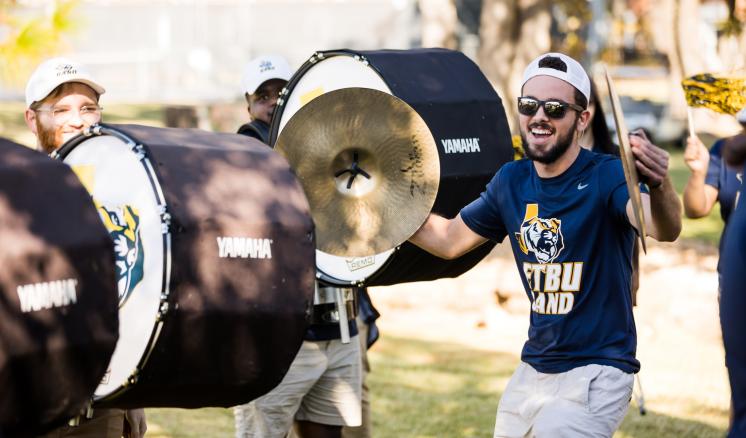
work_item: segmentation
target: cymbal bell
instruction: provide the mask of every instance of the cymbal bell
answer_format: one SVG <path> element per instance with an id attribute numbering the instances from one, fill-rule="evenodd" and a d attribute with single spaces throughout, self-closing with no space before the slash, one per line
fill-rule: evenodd
<path id="1" fill-rule="evenodd" d="M 280 134 L 274 149 L 284 155 L 300 180 L 310 205 L 311 214 L 316 226 L 317 249 L 336 256 L 361 257 L 381 253 L 402 244 L 420 227 L 431 210 L 437 194 L 440 177 L 440 164 L 435 140 L 423 119 L 405 102 L 387 93 L 365 88 L 345 88 L 323 94 L 302 107 L 288 122 Z"/>

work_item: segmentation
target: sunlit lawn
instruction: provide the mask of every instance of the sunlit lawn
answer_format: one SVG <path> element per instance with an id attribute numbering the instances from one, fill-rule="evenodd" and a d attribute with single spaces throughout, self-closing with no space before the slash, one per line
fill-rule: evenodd
<path id="1" fill-rule="evenodd" d="M 511 355 L 473 350 L 452 344 L 435 344 L 417 340 L 389 337 L 384 335 L 370 355 L 374 372 L 370 374 L 369 383 L 371 387 L 375 436 L 380 437 L 472 437 L 488 436 L 494 424 L 494 415 L 501 389 L 517 364 L 517 358 Z M 151 423 L 157 426 L 158 433 L 153 436 L 214 437 L 230 435 L 233 426 L 231 410 L 207 409 L 192 411 L 161 409 L 148 411 Z"/>
<path id="2" fill-rule="evenodd" d="M 383 438 L 396 437 L 490 437 L 494 426 L 495 411 L 503 388 L 518 362 L 518 358 L 510 354 L 477 350 L 455 344 L 425 342 L 420 340 L 388 336 L 384 333 L 370 354 L 373 371 L 369 376 L 372 398 L 374 436 Z M 687 401 L 648 400 L 648 413 L 642 417 L 633 402 L 616 438 L 640 438 L 723 437 L 728 412 L 699 404 L 696 399 Z M 227 437 L 233 435 L 233 418 L 230 409 L 179 410 L 175 409 L 148 409 L 149 437 Z M 651 406 L 666 406 L 666 414 L 650 410 Z"/>

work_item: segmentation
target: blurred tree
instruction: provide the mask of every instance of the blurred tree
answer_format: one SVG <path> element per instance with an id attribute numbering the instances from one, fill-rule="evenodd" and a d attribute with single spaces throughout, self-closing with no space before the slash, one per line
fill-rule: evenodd
<path id="1" fill-rule="evenodd" d="M 440 47 L 452 49 L 458 49 L 457 31 L 459 23 L 456 6 L 453 0 L 419 0 L 419 8 L 421 16 L 422 47 Z"/>
<path id="2" fill-rule="evenodd" d="M 550 28 L 552 19 L 549 0 L 483 0 L 480 33 L 479 63 L 484 73 L 495 87 L 503 100 L 506 112 L 512 131 L 517 132 L 517 115 L 514 104 L 520 92 L 522 73 L 528 63 L 537 56 L 550 50 L 551 46 Z"/>
<path id="3" fill-rule="evenodd" d="M 17 0 L 0 0 L 0 57 L 3 61 L 0 65 L 0 80 L 9 85 L 18 85 L 23 83 L 32 69 L 44 58 L 58 53 L 64 45 L 63 35 L 71 32 L 76 24 L 72 15 L 78 0 L 53 0 L 44 16 L 27 19 L 22 18 L 19 9 Z"/>
<path id="4" fill-rule="evenodd" d="M 565 53 L 582 62 L 588 52 L 588 48 L 594 41 L 590 40 L 589 30 L 594 23 L 591 6 L 595 6 L 595 3 L 604 3 L 600 0 L 593 0 L 586 2 L 581 2 L 574 0 L 557 0 L 553 2 L 552 11 L 553 18 L 552 23 L 552 50 Z M 586 59 L 588 65 L 594 61 L 591 59 Z M 593 35 L 599 38 L 600 35 Z"/>
<path id="5" fill-rule="evenodd" d="M 669 67 L 669 110 L 672 117 L 680 119 L 686 119 L 687 108 L 681 84 L 682 79 L 702 72 L 722 73 L 744 68 L 746 57 L 746 46 L 743 33 L 738 24 L 734 24 L 735 14 L 724 14 L 724 19 L 715 26 L 708 22 L 707 7 L 713 7 L 712 0 L 654 0 L 650 21 L 656 25 L 654 35 L 658 46 L 667 56 Z M 738 127 L 732 117 L 717 114 L 710 111 L 694 111 L 694 129 L 719 135 L 723 135 Z M 713 0 L 722 6 L 722 0 Z"/>
<path id="6" fill-rule="evenodd" d="M 739 70 L 743 71 L 746 67 L 746 31 L 744 30 L 746 23 L 746 0 L 728 0 L 728 5 L 729 13 L 728 18 L 722 25 L 720 29 L 720 37 L 718 42 L 720 54 L 720 58 L 723 60 L 726 71 Z"/>
<path id="7" fill-rule="evenodd" d="M 521 74 L 526 64 L 540 53 L 551 50 L 562 51 L 573 56 L 589 68 L 599 60 L 612 64 L 633 64 L 668 68 L 670 115 L 681 120 L 686 117 L 686 106 L 680 83 L 682 78 L 704 71 L 744 69 L 746 65 L 746 32 L 742 31 L 746 16 L 746 0 L 434 0 L 418 0 L 423 22 L 422 38 L 423 46 L 438 46 L 458 49 L 464 32 L 479 33 L 478 63 L 505 102 L 505 106 L 512 129 L 516 131 L 517 114 L 512 104 L 519 93 Z M 713 6 L 724 8 L 727 3 L 727 20 L 713 24 Z M 479 23 L 465 23 L 470 14 L 480 13 Z"/>

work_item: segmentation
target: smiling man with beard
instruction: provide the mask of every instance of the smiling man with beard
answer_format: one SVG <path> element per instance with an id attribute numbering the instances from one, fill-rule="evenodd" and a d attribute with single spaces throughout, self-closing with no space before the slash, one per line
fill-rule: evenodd
<path id="1" fill-rule="evenodd" d="M 101 121 L 102 109 L 99 105 L 99 97 L 106 91 L 92 77 L 82 65 L 64 58 L 54 58 L 44 62 L 34 71 L 26 86 L 26 103 L 25 120 L 27 125 L 37 138 L 37 148 L 48 154 L 58 149 L 68 140 L 79 134 L 88 127 Z M 94 409 L 92 419 L 82 419 L 78 426 L 63 426 L 47 434 L 43 438 L 81 437 L 100 438 L 139 438 L 143 436 L 147 428 L 143 409 L 123 411 L 118 409 Z"/>
<path id="2" fill-rule="evenodd" d="M 454 220 L 432 215 L 410 241 L 441 258 L 455 258 L 491 239 L 499 242 L 509 237 L 523 286 L 531 303 L 529 338 L 523 348 L 520 364 L 503 393 L 497 413 L 494 437 L 545 437 L 612 436 L 626 414 L 632 392 L 633 376 L 641 367 L 636 358 L 636 336 L 631 297 L 632 248 L 637 232 L 620 159 L 582 149 L 577 141 L 589 123 L 590 80 L 580 64 L 562 53 L 548 53 L 533 60 L 523 74 L 522 96 L 518 98 L 519 125 L 527 159 L 506 164 L 496 174 L 480 197 L 464 208 Z M 668 153 L 652 144 L 641 132 L 629 136 L 636 167 L 650 191 L 642 195 L 645 220 L 649 236 L 662 241 L 675 241 L 681 230 L 681 204 L 668 176 Z"/>

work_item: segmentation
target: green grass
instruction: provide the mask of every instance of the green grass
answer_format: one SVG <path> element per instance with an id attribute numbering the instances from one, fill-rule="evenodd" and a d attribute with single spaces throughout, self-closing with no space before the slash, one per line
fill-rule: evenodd
<path id="1" fill-rule="evenodd" d="M 494 426 L 495 411 L 503 388 L 518 363 L 518 358 L 510 354 L 472 350 L 459 345 L 443 343 L 439 344 L 417 340 L 384 336 L 370 353 L 373 371 L 369 376 L 372 397 L 373 423 L 376 437 L 476 437 L 489 436 Z"/>
<path id="2" fill-rule="evenodd" d="M 472 350 L 455 344 L 439 344 L 384 335 L 369 354 L 373 371 L 369 376 L 372 399 L 373 425 L 376 437 L 481 437 L 490 435 L 494 425 L 494 416 L 501 392 L 519 360 L 510 354 Z M 231 410 L 219 409 L 181 410 L 177 409 L 148 409 L 147 416 L 155 437 L 223 437 L 233 435 L 233 419 Z"/>
<path id="3" fill-rule="evenodd" d="M 369 354 L 373 371 L 368 376 L 372 399 L 374 437 L 420 438 L 451 437 L 491 437 L 497 407 L 502 389 L 520 360 L 511 354 L 471 349 L 457 344 L 429 342 L 384 334 Z M 697 400 L 648 400 L 648 406 L 665 406 L 667 413 L 649 411 L 643 417 L 633 403 L 615 438 L 638 438 L 723 437 L 728 413 L 723 410 L 700 404 Z M 179 437 L 190 438 L 195 437 L 213 438 L 234 436 L 232 410 L 211 408 L 194 410 L 164 409 L 148 409 L 149 437 L 160 438 Z"/>
<path id="4" fill-rule="evenodd" d="M 184 409 L 169 409 L 159 408 L 146 410 L 146 417 L 148 424 L 147 438 L 203 438 L 234 437 L 234 423 L 232 409 L 210 408 L 188 410 Z"/>

